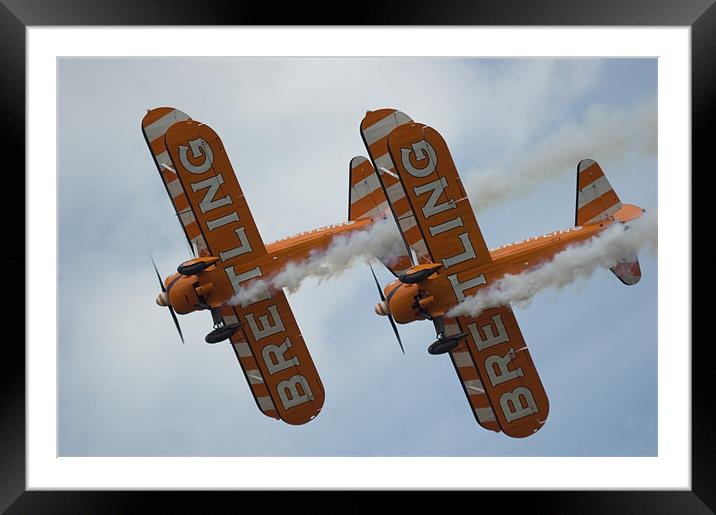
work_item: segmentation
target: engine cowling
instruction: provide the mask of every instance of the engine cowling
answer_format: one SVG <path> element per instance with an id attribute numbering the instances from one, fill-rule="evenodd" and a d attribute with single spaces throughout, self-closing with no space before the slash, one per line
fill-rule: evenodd
<path id="1" fill-rule="evenodd" d="M 187 276 L 176 274 L 167 286 L 167 291 L 166 293 L 167 299 L 177 314 L 186 314 L 194 311 L 198 309 L 199 297 L 194 286 L 198 283 L 196 276 Z"/>
<path id="2" fill-rule="evenodd" d="M 384 316 L 390 314 L 397 323 L 404 324 L 417 320 L 421 320 L 425 319 L 418 308 L 419 293 L 418 286 L 414 284 L 407 284 L 395 281 L 385 288 L 385 294 L 386 300 L 378 304 L 375 309 L 376 314 Z"/>

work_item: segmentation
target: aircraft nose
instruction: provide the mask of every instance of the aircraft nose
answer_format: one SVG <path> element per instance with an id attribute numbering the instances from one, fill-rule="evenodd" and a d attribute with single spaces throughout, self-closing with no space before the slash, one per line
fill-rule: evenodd
<path id="1" fill-rule="evenodd" d="M 384 301 L 383 301 L 378 304 L 377 305 L 375 309 L 375 313 L 381 316 L 385 316 L 389 314 L 390 313 L 389 308 L 386 302 Z"/>
<path id="2" fill-rule="evenodd" d="M 160 306 L 164 307 L 168 306 L 168 300 L 165 292 L 161 292 L 157 297 L 156 300 L 156 304 Z"/>

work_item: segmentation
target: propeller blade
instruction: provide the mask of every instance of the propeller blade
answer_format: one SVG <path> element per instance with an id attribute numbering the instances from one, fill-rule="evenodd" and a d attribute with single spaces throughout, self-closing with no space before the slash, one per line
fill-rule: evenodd
<path id="1" fill-rule="evenodd" d="M 174 321 L 175 325 L 180 337 L 182 344 L 184 344 L 185 343 L 182 332 L 179 325 L 178 320 L 174 311 L 171 306 L 168 306 L 169 308 L 170 313 Z"/>
<path id="2" fill-rule="evenodd" d="M 403 354 L 405 354 L 404 348 L 396 325 L 392 315 L 388 314 L 387 316 L 392 327 L 395 335 L 398 341 L 400 347 Z M 369 266 L 380 295 L 381 301 L 385 301 L 386 300 L 377 278 L 371 264 L 369 262 Z"/>
<path id="3" fill-rule="evenodd" d="M 390 322 L 393 329 L 395 335 L 398 341 L 400 347 L 403 354 L 405 354 L 404 348 L 396 325 L 394 321 L 392 316 L 388 313 L 388 318 Z"/>
<path id="4" fill-rule="evenodd" d="M 381 300 L 381 301 L 385 301 L 385 298 L 382 289 L 374 271 L 371 264 L 369 262 L 369 266 L 379 293 Z"/>
<path id="5" fill-rule="evenodd" d="M 166 292 L 165 285 L 164 287 L 164 282 L 162 281 L 161 276 L 159 272 L 155 262 L 152 256 L 151 260 L 158 279 L 161 287 L 162 292 Z"/>
<path id="6" fill-rule="evenodd" d="M 167 306 L 172 317 L 176 328 L 179 334 L 182 344 L 185 343 L 182 332 L 179 325 L 178 320 L 174 311 L 170 304 Z M 158 279 L 163 293 L 166 293 L 166 289 L 162 280 L 156 264 L 152 257 L 151 259 L 152 263 Z"/>

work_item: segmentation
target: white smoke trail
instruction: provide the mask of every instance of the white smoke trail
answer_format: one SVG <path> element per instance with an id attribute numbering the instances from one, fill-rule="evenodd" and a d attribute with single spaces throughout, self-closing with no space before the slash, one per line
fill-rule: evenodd
<path id="1" fill-rule="evenodd" d="M 643 248 L 656 254 L 657 240 L 657 212 L 648 212 L 638 219 L 625 224 L 616 223 L 597 235 L 585 241 L 568 247 L 554 256 L 552 260 L 531 270 L 516 275 L 508 274 L 490 286 L 469 297 L 447 312 L 447 316 L 478 316 L 486 308 L 514 303 L 521 307 L 526 307 L 537 293 L 548 288 L 559 289 L 580 279 L 586 279 L 598 268 L 610 268 L 619 262 L 633 260 Z"/>
<path id="2" fill-rule="evenodd" d="M 397 258 L 406 251 L 396 224 L 391 216 L 383 220 L 379 220 L 366 229 L 335 237 L 327 249 L 312 252 L 308 258 L 299 262 L 291 262 L 277 273 L 269 277 L 250 282 L 230 299 L 229 303 L 247 305 L 261 298 L 270 286 L 276 289 L 285 288 L 291 293 L 297 291 L 306 278 L 316 278 L 321 282 L 338 276 L 347 270 L 358 261 L 370 259 L 376 256 L 381 256 L 385 259 Z"/>
<path id="3" fill-rule="evenodd" d="M 586 157 L 597 160 L 616 161 L 632 153 L 652 155 L 657 151 L 657 119 L 656 102 L 652 101 L 621 112 L 609 112 L 599 106 L 590 106 L 579 122 L 566 123 L 541 142 L 530 152 L 512 163 L 510 172 L 498 169 L 480 171 L 466 178 L 467 191 L 475 209 L 480 210 L 513 197 L 529 193 L 546 180 L 553 179 L 567 173 L 576 174 L 577 163 Z"/>

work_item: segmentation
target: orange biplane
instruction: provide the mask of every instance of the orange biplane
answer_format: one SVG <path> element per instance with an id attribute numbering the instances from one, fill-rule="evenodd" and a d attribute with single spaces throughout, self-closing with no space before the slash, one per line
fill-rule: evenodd
<path id="1" fill-rule="evenodd" d="M 576 220 L 572 228 L 488 250 L 445 141 L 435 129 L 414 121 L 403 113 L 391 108 L 367 113 L 359 127 L 370 158 L 356 157 L 351 161 L 350 180 L 349 218 L 357 222 L 392 211 L 409 252 L 410 262 L 401 266 L 385 264 L 397 278 L 383 289 L 376 313 L 400 324 L 421 320 L 432 320 L 438 339 L 427 348 L 431 354 L 449 354 L 477 421 L 482 427 L 514 437 L 526 437 L 538 431 L 546 421 L 549 408 L 547 397 L 511 307 L 507 304 L 490 308 L 475 317 L 465 316 L 450 318 L 445 314 L 469 295 L 489 286 L 506 274 L 517 274 L 546 261 L 569 245 L 592 237 L 614 223 L 624 223 L 641 216 L 643 210 L 635 205 L 622 204 L 597 163 L 587 159 L 577 165 Z M 617 265 L 610 270 L 626 285 L 636 284 L 642 276 L 637 258 Z"/>
<path id="2" fill-rule="evenodd" d="M 163 280 L 157 271 L 162 291 L 155 302 L 168 308 L 181 335 L 175 313 L 184 314 L 205 309 L 212 314 L 214 328 L 205 338 L 209 344 L 229 339 L 260 410 L 268 416 L 293 424 L 303 424 L 317 416 L 324 402 L 324 389 L 283 290 L 269 286 L 250 300 L 230 304 L 230 299 L 251 281 L 272 275 L 290 262 L 307 258 L 312 251 L 326 248 L 335 236 L 366 228 L 373 219 L 353 221 L 313 230 L 266 245 L 262 241 L 221 140 L 211 128 L 172 108 L 164 107 L 148 110 L 142 121 L 142 131 L 193 253 L 195 257 L 179 265 L 176 273 Z"/>

